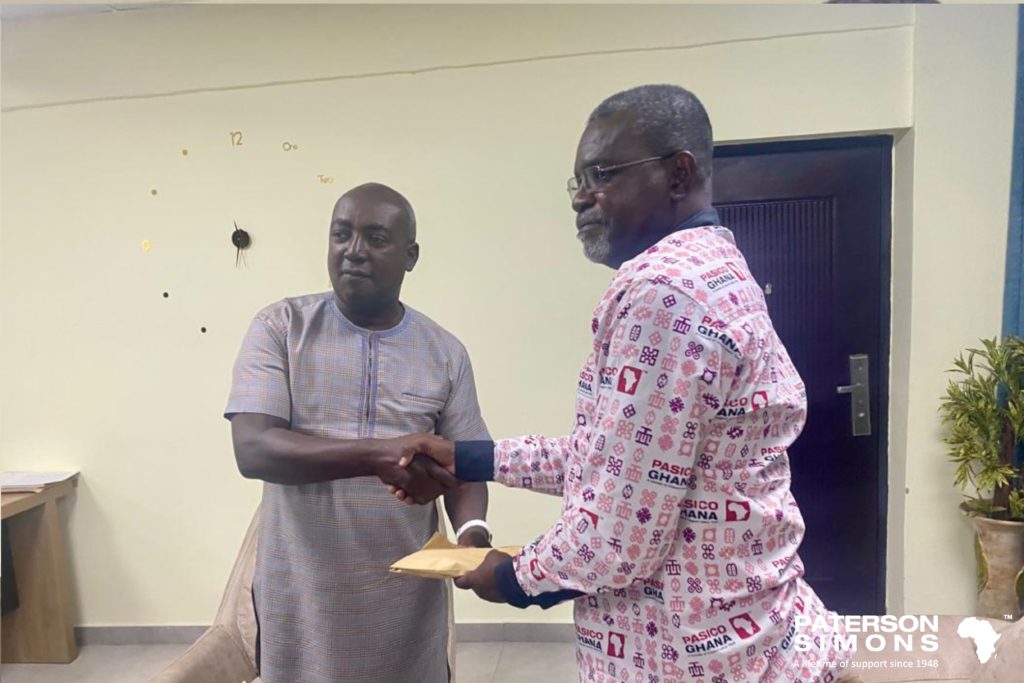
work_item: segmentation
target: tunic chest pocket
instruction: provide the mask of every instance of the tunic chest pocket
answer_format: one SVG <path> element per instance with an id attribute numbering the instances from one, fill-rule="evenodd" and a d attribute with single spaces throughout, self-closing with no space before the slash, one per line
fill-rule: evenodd
<path id="1" fill-rule="evenodd" d="M 427 408 L 439 414 L 445 403 L 445 399 L 438 397 L 423 396 L 406 392 L 402 392 L 402 400 Z"/>
<path id="2" fill-rule="evenodd" d="M 420 431 L 433 431 L 446 402 L 440 398 L 425 396 L 403 392 L 400 399 L 402 412 L 411 424 L 416 425 Z"/>

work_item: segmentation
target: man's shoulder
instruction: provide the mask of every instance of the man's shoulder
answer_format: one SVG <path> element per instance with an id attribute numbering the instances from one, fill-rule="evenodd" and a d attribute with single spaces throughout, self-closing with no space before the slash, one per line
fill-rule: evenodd
<path id="1" fill-rule="evenodd" d="M 603 303 L 606 307 L 619 309 L 630 303 L 658 304 L 663 308 L 683 313 L 685 320 L 711 321 L 719 330 L 737 325 L 740 320 L 753 313 L 767 313 L 763 293 L 751 273 L 745 259 L 733 240 L 730 231 L 718 225 L 679 231 L 667 236 L 621 267 L 605 294 Z"/>
<path id="2" fill-rule="evenodd" d="M 433 319 L 422 312 L 406 304 L 407 314 L 410 318 L 409 325 L 410 332 L 421 340 L 437 346 L 450 354 L 467 354 L 465 346 L 455 335 Z"/>
<path id="3" fill-rule="evenodd" d="M 738 292 L 745 292 L 743 299 L 750 300 L 748 289 L 753 288 L 760 292 L 743 254 L 734 241 L 731 231 L 721 226 L 709 226 L 676 232 L 664 238 L 641 255 L 633 267 L 637 273 L 646 273 L 646 279 L 677 287 L 707 309 L 738 307 Z"/>
<path id="4" fill-rule="evenodd" d="M 318 311 L 331 302 L 332 292 L 320 292 L 284 298 L 264 306 L 255 314 L 254 319 L 278 327 L 288 327 L 292 320 L 307 317 L 314 311 Z"/>
<path id="5" fill-rule="evenodd" d="M 693 272 L 677 265 L 677 260 L 670 258 L 668 262 L 644 259 L 638 257 L 621 268 L 605 292 L 602 303 L 606 306 L 617 308 L 642 302 L 650 304 L 656 301 L 664 302 L 666 308 L 673 308 L 678 303 L 700 308 L 704 306 L 697 294 L 698 288 L 693 280 Z"/>

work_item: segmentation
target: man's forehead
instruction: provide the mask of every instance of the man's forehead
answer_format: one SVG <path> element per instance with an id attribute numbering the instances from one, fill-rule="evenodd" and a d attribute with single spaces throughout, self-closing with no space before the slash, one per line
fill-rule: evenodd
<path id="1" fill-rule="evenodd" d="M 615 116 L 593 120 L 588 124 L 581 137 L 577 152 L 577 166 L 581 167 L 603 162 L 622 161 L 619 156 L 635 152 L 645 146 L 635 132 L 633 116 L 628 114 L 620 114 Z"/>
<path id="2" fill-rule="evenodd" d="M 393 221 L 401 219 L 405 210 L 392 198 L 383 193 L 363 192 L 357 192 L 346 193 L 336 202 L 333 212 L 334 219 L 358 220 L 366 222 L 377 222 L 384 223 L 382 219 Z"/>

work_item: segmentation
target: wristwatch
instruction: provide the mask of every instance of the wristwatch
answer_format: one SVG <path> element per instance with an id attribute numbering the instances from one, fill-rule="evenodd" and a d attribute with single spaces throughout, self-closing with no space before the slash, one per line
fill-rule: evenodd
<path id="1" fill-rule="evenodd" d="M 493 536 L 490 529 L 486 521 L 479 519 L 475 519 L 466 522 L 460 526 L 455 535 L 456 543 L 460 539 L 464 532 L 473 527 L 479 527 L 485 530 L 487 534 L 487 542 L 491 543 Z"/>

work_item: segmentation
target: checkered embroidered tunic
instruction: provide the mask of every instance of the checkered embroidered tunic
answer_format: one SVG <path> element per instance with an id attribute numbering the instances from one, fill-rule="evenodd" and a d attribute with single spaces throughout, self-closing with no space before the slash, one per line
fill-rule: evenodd
<path id="1" fill-rule="evenodd" d="M 261 675 L 266 683 L 436 683 L 447 680 L 448 602 L 445 583 L 390 574 L 387 567 L 396 560 L 419 549 L 439 526 L 436 506 L 408 506 L 394 499 L 379 479 L 366 477 L 302 485 L 264 484 L 261 531 L 257 555 L 254 592 L 261 633 Z M 282 300 L 261 310 L 250 325 L 235 365 L 226 414 L 263 413 L 289 420 L 293 431 L 328 438 L 394 437 L 416 432 L 435 432 L 449 439 L 489 438 L 479 410 L 470 360 L 462 344 L 432 320 L 407 306 L 401 323 L 385 331 L 371 331 L 354 326 L 338 309 L 332 292 Z"/>

